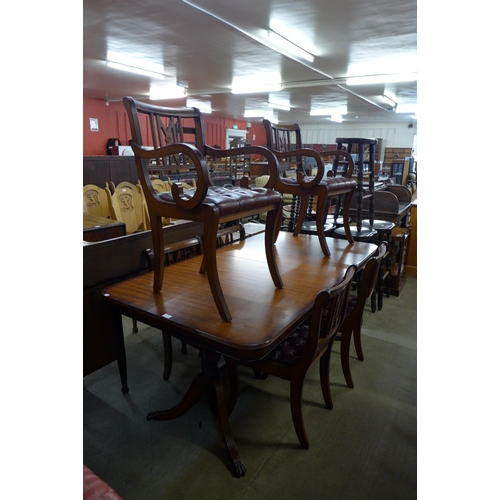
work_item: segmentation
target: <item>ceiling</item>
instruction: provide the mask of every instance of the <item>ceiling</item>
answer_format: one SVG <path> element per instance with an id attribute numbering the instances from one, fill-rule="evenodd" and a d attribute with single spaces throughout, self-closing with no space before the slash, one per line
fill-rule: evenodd
<path id="1" fill-rule="evenodd" d="M 415 111 L 400 113 L 393 110 L 393 104 L 383 100 L 384 93 L 397 103 L 396 111 L 417 103 L 417 82 L 346 85 L 346 77 L 417 72 L 417 0 L 258 0 L 83 0 L 83 96 L 119 102 L 125 94 L 149 102 L 151 87 L 185 83 L 189 98 L 210 103 L 213 115 L 260 122 L 263 118 L 244 118 L 245 110 L 254 109 L 271 111 L 276 121 L 305 125 L 315 123 L 331 124 L 330 116 L 310 116 L 311 109 L 343 109 L 343 122 L 381 123 L 416 122 Z M 314 62 L 274 50 L 266 37 L 269 27 L 314 55 Z M 105 60 L 128 57 L 127 64 L 141 67 L 152 66 L 165 75 L 163 80 L 109 68 Z M 281 91 L 239 94 L 231 94 L 231 87 L 237 79 L 252 85 L 282 83 Z M 184 98 L 150 101 L 166 106 L 185 106 Z M 268 101 L 288 102 L 291 109 L 286 111 L 268 108 Z"/>

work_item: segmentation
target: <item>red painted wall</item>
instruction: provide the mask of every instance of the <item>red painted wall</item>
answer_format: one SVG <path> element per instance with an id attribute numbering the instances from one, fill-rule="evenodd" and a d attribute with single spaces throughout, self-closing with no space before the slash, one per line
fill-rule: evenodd
<path id="1" fill-rule="evenodd" d="M 109 138 L 118 138 L 122 145 L 126 145 L 131 138 L 131 134 L 125 109 L 121 102 L 106 104 L 105 100 L 83 98 L 83 156 L 106 155 L 106 145 Z M 213 117 L 209 115 L 203 115 L 206 129 L 206 143 L 212 146 L 216 144 L 225 147 L 226 128 L 232 129 L 235 123 L 240 130 L 246 129 L 246 121 Z M 246 138 L 252 140 L 252 145 L 265 145 L 266 139 L 263 124 L 253 122 Z M 99 132 L 90 131 L 90 118 L 98 118 Z"/>

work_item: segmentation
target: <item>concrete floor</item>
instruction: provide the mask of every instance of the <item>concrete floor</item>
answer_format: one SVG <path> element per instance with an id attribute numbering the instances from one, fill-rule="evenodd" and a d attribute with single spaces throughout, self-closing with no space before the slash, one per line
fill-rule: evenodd
<path id="1" fill-rule="evenodd" d="M 196 349 L 188 348 L 188 355 L 181 354 L 179 342 L 174 339 L 174 358 L 171 380 L 162 380 L 163 356 L 161 333 L 140 323 L 138 334 L 132 334 L 131 321 L 124 317 L 130 394 L 123 397 L 116 362 L 84 378 L 83 423 L 83 462 L 127 500 L 194 499 L 234 500 L 299 499 L 398 500 L 417 498 L 417 279 L 409 276 L 400 296 L 385 298 L 383 309 L 374 313 L 367 307 L 364 316 L 363 337 L 364 362 L 358 361 L 351 346 L 351 367 L 355 388 L 350 390 L 344 383 L 339 361 L 339 344 L 335 342 L 331 368 L 331 387 L 334 404 L 332 412 L 324 409 L 319 380 L 318 366 L 309 373 L 304 390 L 304 418 L 311 445 L 309 451 L 299 448 L 290 413 L 287 382 L 273 377 L 258 381 L 248 369 L 240 368 L 240 393 L 236 407 L 230 418 L 234 439 L 247 472 L 243 478 L 233 478 L 217 421 L 205 401 L 198 402 L 186 415 L 172 421 L 146 421 L 147 412 L 171 407 L 180 400 L 193 376 L 199 371 L 199 360 Z"/>

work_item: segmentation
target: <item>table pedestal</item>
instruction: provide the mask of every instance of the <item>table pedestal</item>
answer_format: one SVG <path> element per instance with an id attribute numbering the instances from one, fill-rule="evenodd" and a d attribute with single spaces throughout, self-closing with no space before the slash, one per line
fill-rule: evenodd
<path id="1" fill-rule="evenodd" d="M 202 371 L 194 378 L 186 394 L 180 403 L 170 409 L 152 412 L 147 415 L 147 420 L 169 420 L 174 419 L 184 414 L 197 403 L 202 395 L 206 395 L 211 409 L 218 417 L 221 427 L 226 447 L 233 465 L 236 477 L 241 477 L 245 475 L 246 469 L 241 460 L 233 437 L 228 418 L 235 406 L 237 397 L 237 375 L 234 363 L 225 364 L 221 369 L 218 365 L 221 355 L 206 349 L 201 350 L 201 359 Z M 229 377 L 229 397 L 226 404 L 224 388 L 224 381 Z"/>

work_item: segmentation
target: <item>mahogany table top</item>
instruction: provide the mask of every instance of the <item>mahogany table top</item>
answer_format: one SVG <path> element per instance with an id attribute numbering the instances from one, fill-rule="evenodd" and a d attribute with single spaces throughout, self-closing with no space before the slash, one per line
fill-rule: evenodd
<path id="1" fill-rule="evenodd" d="M 359 242 L 352 244 L 340 239 L 328 239 L 332 255 L 328 258 L 322 253 L 317 236 L 300 234 L 297 238 L 287 232 L 280 232 L 276 245 L 277 262 L 284 285 L 282 289 L 275 288 L 268 269 L 264 249 L 263 234 L 258 234 L 217 250 L 218 269 L 222 288 L 232 315 L 232 322 L 225 322 L 221 319 L 213 301 L 206 275 L 199 274 L 201 255 L 165 268 L 163 290 L 158 293 L 153 292 L 153 272 L 144 274 L 108 287 L 102 291 L 106 299 L 116 306 L 119 312 L 171 334 L 188 342 L 237 359 L 249 360 L 262 358 L 307 316 L 319 291 L 332 285 L 342 278 L 348 266 L 354 264 L 362 268 L 378 247 L 372 244 Z"/>

